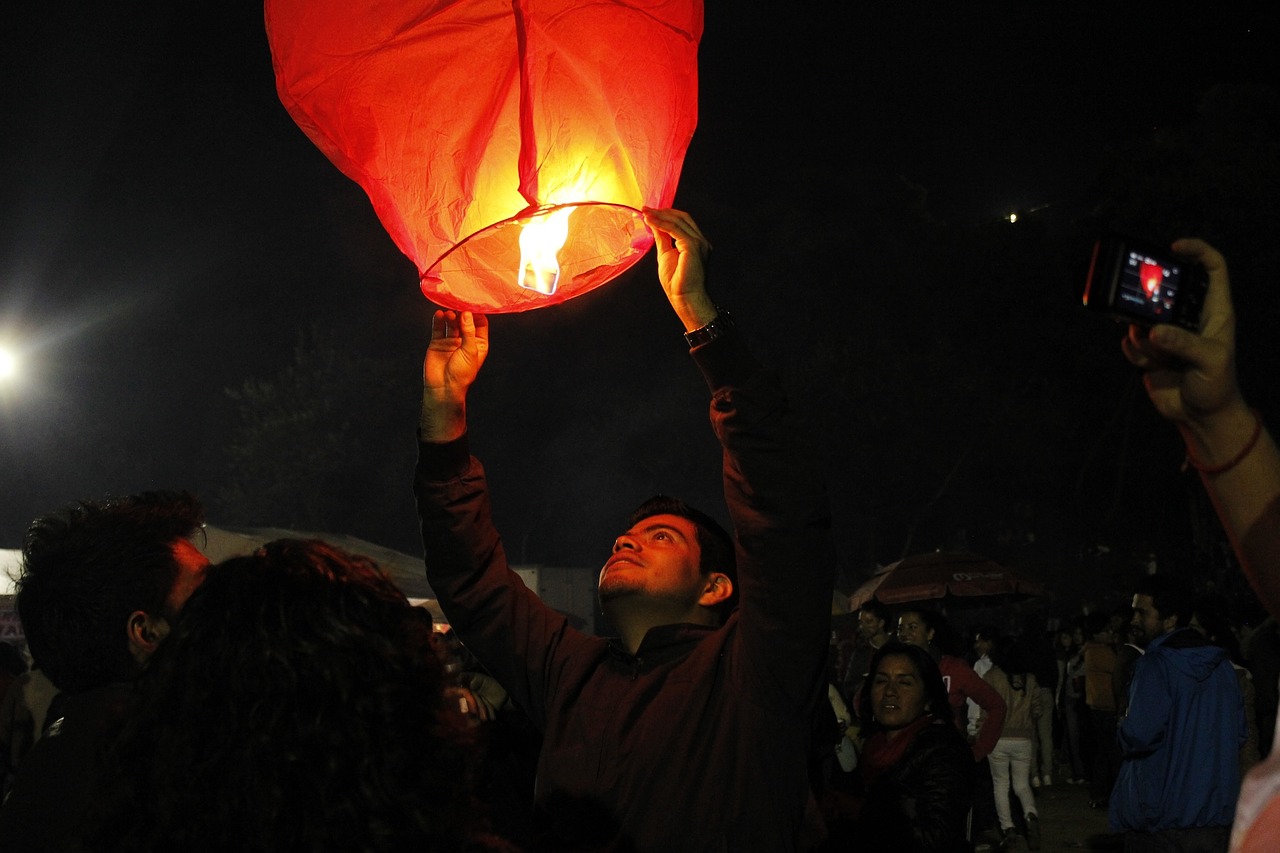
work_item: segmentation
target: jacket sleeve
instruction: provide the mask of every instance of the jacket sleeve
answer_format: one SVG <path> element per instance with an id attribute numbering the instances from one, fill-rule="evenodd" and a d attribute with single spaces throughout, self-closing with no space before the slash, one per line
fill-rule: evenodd
<path id="1" fill-rule="evenodd" d="M 928 758 L 924 771 L 924 776 L 915 805 L 915 818 L 910 825 L 914 843 L 911 849 L 933 853 L 944 853 L 955 849 L 956 828 L 964 825 L 971 805 L 974 780 L 974 763 L 968 760 L 968 753 L 960 748 L 935 750 Z"/>
<path id="2" fill-rule="evenodd" d="M 958 688 L 968 699 L 972 699 L 979 707 L 983 713 L 983 719 L 972 749 L 975 761 L 979 761 L 989 755 L 1001 735 L 1007 711 L 1007 704 L 997 691 L 966 664 L 955 669 L 952 674 Z"/>
<path id="3" fill-rule="evenodd" d="M 1149 652 L 1147 657 L 1137 664 L 1130 687 L 1128 713 L 1118 726 L 1117 737 L 1122 754 L 1127 757 L 1150 754 L 1165 738 L 1173 708 L 1173 697 L 1167 670 L 1162 661 L 1154 659 Z"/>
<path id="4" fill-rule="evenodd" d="M 543 604 L 509 567 L 502 544 L 492 521 L 483 466 L 470 455 L 465 437 L 444 445 L 420 442 L 418 467 L 415 473 L 415 493 L 421 525 L 427 577 L 442 609 L 464 644 L 505 688 L 541 730 L 545 728 L 545 695 L 556 675 L 555 664 L 558 652 L 582 638 L 562 615 Z"/>
<path id="5" fill-rule="evenodd" d="M 831 517 L 823 472 L 777 379 L 751 356 L 738 331 L 694 349 L 693 355 L 712 392 L 711 421 L 722 447 L 725 497 L 736 535 L 741 665 L 751 670 L 747 676 L 764 688 L 760 695 L 777 697 L 791 709 L 815 701 L 815 690 L 824 683 L 823 673 L 829 640 L 831 596 L 834 582 L 834 550 L 831 537 Z"/>

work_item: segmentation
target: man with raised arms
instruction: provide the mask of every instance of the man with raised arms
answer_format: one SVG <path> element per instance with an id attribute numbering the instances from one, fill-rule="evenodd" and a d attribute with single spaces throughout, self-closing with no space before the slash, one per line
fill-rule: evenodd
<path id="1" fill-rule="evenodd" d="M 723 447 L 725 496 L 736 536 L 730 537 L 711 517 L 672 498 L 657 497 L 642 504 L 604 562 L 599 584 L 601 603 L 620 636 L 612 641 L 575 631 L 565 617 L 542 604 L 509 569 L 501 541 L 493 526 L 483 468 L 470 454 L 466 432 L 466 396 L 487 355 L 490 329 L 484 316 L 437 311 L 426 358 L 416 488 L 429 579 L 459 636 L 527 712 L 544 735 L 536 793 L 538 844 L 550 850 L 796 850 L 806 843 L 810 720 L 824 698 L 833 568 L 829 509 L 822 476 L 776 379 L 753 358 L 728 314 L 718 309 L 705 288 L 704 261 L 710 245 L 687 213 L 646 209 L 645 220 L 657 238 L 659 278 L 711 393 L 711 423 Z"/>

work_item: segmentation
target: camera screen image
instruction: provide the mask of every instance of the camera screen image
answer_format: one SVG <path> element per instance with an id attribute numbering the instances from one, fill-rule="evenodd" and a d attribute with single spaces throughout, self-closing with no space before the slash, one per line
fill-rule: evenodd
<path id="1" fill-rule="evenodd" d="M 1181 265 L 1166 265 L 1142 252 L 1130 249 L 1125 254 L 1117 285 L 1115 299 L 1117 308 L 1121 308 L 1127 312 L 1147 318 L 1154 322 L 1169 319 L 1173 311 L 1182 273 Z"/>

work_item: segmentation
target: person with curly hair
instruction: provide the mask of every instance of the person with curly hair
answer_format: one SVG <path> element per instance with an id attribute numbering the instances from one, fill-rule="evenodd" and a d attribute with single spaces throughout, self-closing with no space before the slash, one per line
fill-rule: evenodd
<path id="1" fill-rule="evenodd" d="M 113 749 L 105 782 L 106 799 L 88 838 L 91 850 L 278 851 L 461 851 L 510 849 L 478 830 L 479 818 L 470 798 L 471 756 L 464 722 L 444 700 L 445 674 L 431 643 L 431 620 L 413 607 L 375 563 L 318 541 L 279 540 L 250 555 L 209 567 L 204 585 L 191 597 L 182 619 L 138 683 L 138 705 Z"/>

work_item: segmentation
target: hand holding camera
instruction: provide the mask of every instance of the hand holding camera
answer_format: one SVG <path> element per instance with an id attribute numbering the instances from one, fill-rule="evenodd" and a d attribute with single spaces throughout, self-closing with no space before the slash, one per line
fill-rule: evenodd
<path id="1" fill-rule="evenodd" d="M 1192 239 L 1177 240 L 1168 251 L 1132 238 L 1108 236 L 1096 242 L 1084 295 L 1084 305 L 1131 324 L 1121 347 L 1129 361 L 1143 370 L 1147 392 L 1160 413 L 1195 435 L 1185 436 L 1190 441 L 1206 430 L 1222 430 L 1222 421 L 1255 423 L 1240 395 L 1236 381 L 1234 359 L 1234 319 L 1226 264 L 1221 254 L 1203 241 Z"/>
<path id="2" fill-rule="evenodd" d="M 1200 329 L 1170 323 L 1132 324 L 1121 346 L 1129 361 L 1143 370 L 1146 389 L 1160 413 L 1203 440 L 1210 437 L 1205 432 L 1238 431 L 1240 424 L 1251 432 L 1255 421 L 1240 395 L 1235 374 L 1235 322 L 1226 263 L 1221 254 L 1201 240 L 1185 239 L 1173 243 L 1173 250 L 1183 267 L 1201 271 L 1206 287 L 1203 297 L 1190 297 L 1186 304 L 1198 306 L 1195 318 Z M 1174 314 L 1189 321 L 1191 313 Z M 1194 275 L 1182 280 L 1196 280 Z"/>

